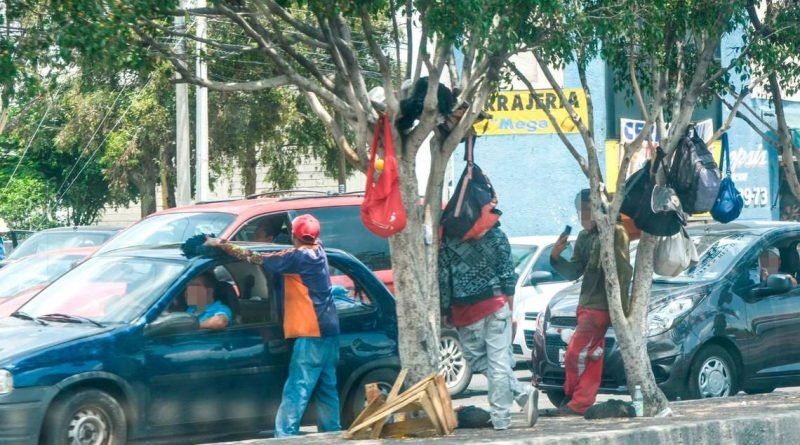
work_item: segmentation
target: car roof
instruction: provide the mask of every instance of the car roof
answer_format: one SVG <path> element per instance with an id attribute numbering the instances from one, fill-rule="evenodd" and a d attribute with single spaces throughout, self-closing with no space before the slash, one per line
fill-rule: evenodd
<path id="1" fill-rule="evenodd" d="M 274 197 L 217 201 L 213 202 L 198 203 L 174 208 L 166 209 L 149 216 L 150 217 L 166 214 L 181 213 L 200 213 L 213 212 L 234 214 L 241 218 L 248 218 L 266 213 L 313 208 L 358 205 L 362 203 L 364 197 L 356 195 L 335 195 L 321 196 L 316 195 L 312 196 L 303 196 L 279 198 Z"/>
<path id="2" fill-rule="evenodd" d="M 687 227 L 690 234 L 709 233 L 739 233 L 743 232 L 758 235 L 762 235 L 774 230 L 789 229 L 800 229 L 800 223 L 796 222 L 784 221 L 755 220 L 751 221 L 739 221 L 732 223 L 725 224 L 717 223 L 708 223 L 692 224 Z"/>
<path id="3" fill-rule="evenodd" d="M 118 249 L 103 253 L 95 257 L 126 257 L 155 258 L 186 262 L 187 260 L 180 248 L 181 244 L 167 244 L 159 246 L 138 246 Z M 247 247 L 247 248 L 258 252 L 275 251 L 283 250 L 291 248 L 291 246 L 271 243 L 245 242 L 231 242 L 231 244 Z M 338 249 L 326 248 L 325 250 L 328 255 L 332 253 L 338 256 L 345 256 L 355 258 L 350 254 Z M 201 259 L 207 259 L 211 257 L 202 255 L 191 258 L 190 261 Z"/>
<path id="4" fill-rule="evenodd" d="M 37 233 L 67 232 L 95 233 L 107 233 L 112 234 L 117 232 L 121 230 L 121 227 L 102 226 L 67 226 L 65 227 L 60 227 L 48 229 L 43 230 Z"/>
<path id="5" fill-rule="evenodd" d="M 88 256 L 92 254 L 99 249 L 99 246 L 89 246 L 87 247 L 80 247 L 60 249 L 48 251 L 31 255 L 29 257 L 33 258 L 36 257 L 42 258 L 43 257 L 66 256 Z"/>

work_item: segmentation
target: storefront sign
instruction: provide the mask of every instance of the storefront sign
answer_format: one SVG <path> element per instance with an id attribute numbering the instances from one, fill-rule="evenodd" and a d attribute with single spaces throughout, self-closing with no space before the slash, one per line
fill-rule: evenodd
<path id="1" fill-rule="evenodd" d="M 478 123 L 474 127 L 478 135 L 550 134 L 556 133 L 557 129 L 552 125 L 546 113 L 545 108 L 551 111 L 562 130 L 566 133 L 579 133 L 567 111 L 565 104 L 553 90 L 541 90 L 538 94 L 544 107 L 540 107 L 530 91 L 509 91 L 499 92 L 488 100 L 484 107 L 484 111 L 492 115 L 492 120 Z M 567 101 L 574 109 L 584 123 L 588 123 L 588 113 L 585 94 L 582 89 L 563 89 Z"/>

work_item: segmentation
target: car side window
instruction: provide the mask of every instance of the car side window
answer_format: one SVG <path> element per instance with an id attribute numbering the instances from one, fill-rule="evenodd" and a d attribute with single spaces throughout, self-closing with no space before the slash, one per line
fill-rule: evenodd
<path id="1" fill-rule="evenodd" d="M 356 278 L 350 275 L 344 271 L 329 263 L 333 297 L 339 317 L 372 312 L 375 308 L 374 302 L 370 298 L 366 291 Z"/>
<path id="2" fill-rule="evenodd" d="M 239 325 L 274 323 L 279 322 L 278 306 L 274 286 L 278 278 L 270 274 L 266 274 L 260 266 L 244 262 L 234 262 L 225 265 L 225 269 L 230 273 L 236 292 L 236 298 L 233 303 L 232 309 Z"/>
<path id="3" fill-rule="evenodd" d="M 557 272 L 550 264 L 550 256 L 553 246 L 552 244 L 545 247 L 542 251 L 532 269 L 533 272 L 540 271 L 548 272 L 552 274 L 552 279 L 544 282 L 556 282 L 567 281 L 564 277 Z M 572 257 L 573 247 L 573 243 L 570 241 L 561 256 L 568 259 Z"/>
<path id="4" fill-rule="evenodd" d="M 285 211 L 255 218 L 243 225 L 237 233 L 231 238 L 235 241 L 262 242 L 273 242 L 279 244 L 291 244 L 291 233 L 290 228 L 291 224 Z"/>
<path id="5" fill-rule="evenodd" d="M 362 222 L 360 214 L 360 207 L 355 205 L 307 209 L 290 212 L 292 218 L 300 214 L 308 213 L 317 218 L 321 224 L 321 241 L 326 248 L 334 248 L 343 250 L 352 254 L 374 271 L 391 270 L 391 261 L 388 240 L 379 237 L 368 231 Z"/>

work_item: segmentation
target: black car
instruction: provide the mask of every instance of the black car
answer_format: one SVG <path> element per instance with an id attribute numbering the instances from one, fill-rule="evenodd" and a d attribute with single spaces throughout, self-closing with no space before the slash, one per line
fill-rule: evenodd
<path id="1" fill-rule="evenodd" d="M 1 444 L 124 443 L 128 439 L 150 440 L 159 437 L 205 434 L 246 434 L 272 429 L 287 374 L 292 344 L 284 338 L 274 279 L 260 267 L 228 258 L 185 258 L 176 247 L 123 249 L 90 258 L 48 286 L 10 318 L 0 319 L 0 440 Z M 364 407 L 364 383 L 375 383 L 387 393 L 399 371 L 395 299 L 367 267 L 351 255 L 331 248 L 328 255 L 340 324 L 340 359 L 337 369 L 343 426 L 347 426 Z M 217 331 L 199 329 L 197 319 L 173 304 L 194 277 L 210 271 L 235 294 L 226 298 L 235 318 L 231 327 Z M 273 245 L 253 248 L 260 251 L 277 249 Z M 313 407 L 305 420 L 312 421 Z"/>
<path id="2" fill-rule="evenodd" d="M 693 228 L 689 231 L 700 255 L 699 262 L 674 278 L 654 276 L 648 318 L 647 347 L 656 381 L 668 398 L 722 397 L 737 394 L 741 389 L 750 394 L 772 392 L 776 387 L 800 385 L 800 288 L 796 284 L 796 277 L 800 276 L 800 223 L 753 222 L 727 225 L 712 224 Z M 558 405 L 563 398 L 565 344 L 560 333 L 575 328 L 580 282 L 553 297 L 545 313 L 538 317 L 534 334 L 526 337 L 532 341 L 534 382 Z M 615 340 L 613 328 L 609 328 L 606 338 L 604 369 L 600 393 L 628 394 L 621 355 Z"/>

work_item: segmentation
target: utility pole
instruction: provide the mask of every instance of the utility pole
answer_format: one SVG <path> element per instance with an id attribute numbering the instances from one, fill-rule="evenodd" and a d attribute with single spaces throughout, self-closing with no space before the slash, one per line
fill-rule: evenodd
<path id="1" fill-rule="evenodd" d="M 190 204 L 191 200 L 190 138 L 190 129 L 188 99 L 188 87 L 186 83 L 176 83 L 176 178 L 177 182 L 176 199 L 176 206 L 182 206 Z M 185 20 L 183 16 L 175 16 L 174 23 L 177 32 L 185 33 Z M 175 51 L 179 58 L 186 52 L 185 39 L 181 38 Z M 181 8 L 186 9 L 188 5 L 188 0 L 181 0 Z M 176 77 L 179 81 L 183 77 L 176 72 Z"/>
<path id="2" fill-rule="evenodd" d="M 209 177 L 208 162 L 209 158 L 208 143 L 208 89 L 201 86 L 196 86 L 196 145 L 195 149 L 196 167 L 195 202 L 207 200 L 209 192 Z M 207 79 L 207 65 L 204 59 L 205 44 L 199 41 L 196 44 L 196 77 L 202 79 Z M 206 29 L 206 18 L 200 15 L 196 20 L 196 38 L 205 39 L 207 34 Z M 201 8 L 206 7 L 206 0 L 196 0 L 196 7 Z"/>

